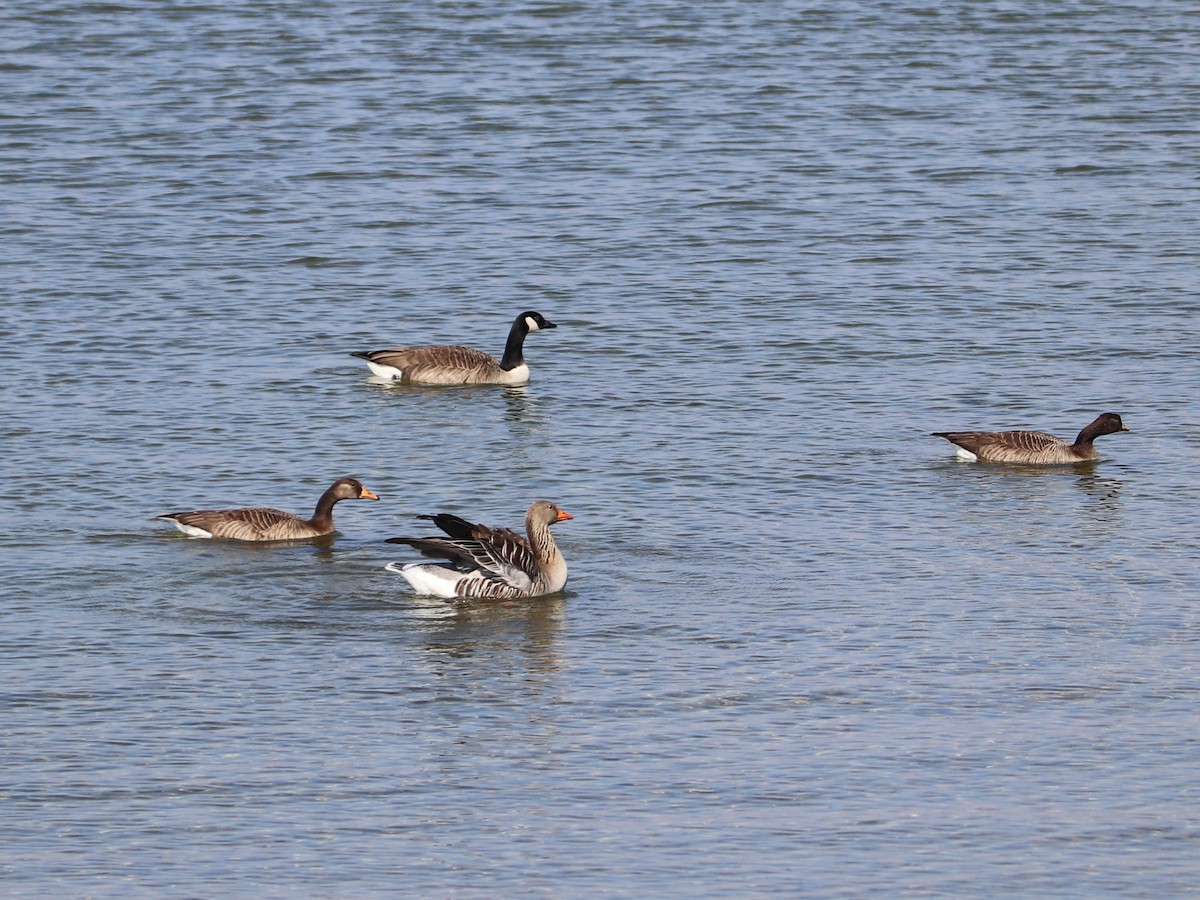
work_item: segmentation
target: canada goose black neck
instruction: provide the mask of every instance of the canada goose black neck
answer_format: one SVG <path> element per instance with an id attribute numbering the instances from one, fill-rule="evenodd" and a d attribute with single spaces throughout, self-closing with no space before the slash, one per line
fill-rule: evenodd
<path id="1" fill-rule="evenodd" d="M 1105 413 L 1081 430 L 1073 446 L 1077 450 L 1090 448 L 1095 439 L 1100 436 L 1129 430 L 1124 425 L 1119 415 L 1112 413 Z"/>
<path id="2" fill-rule="evenodd" d="M 558 327 L 535 311 L 526 311 L 516 317 L 510 329 L 500 367 L 503 371 L 510 371 L 524 364 L 523 351 L 524 342 L 531 329 L 538 330 Z"/>

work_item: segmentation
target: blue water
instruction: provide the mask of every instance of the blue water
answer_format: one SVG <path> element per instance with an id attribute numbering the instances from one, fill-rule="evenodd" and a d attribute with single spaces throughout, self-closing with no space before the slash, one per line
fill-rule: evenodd
<path id="1" fill-rule="evenodd" d="M 1185 3 L 1117 4 L 471 3 L 402 7 L 373 0 L 230 5 L 41 3 L 0 8 L 0 437 L 3 441 L 0 638 L 0 892 L 12 896 L 537 896 L 1190 896 L 1200 876 L 1197 510 L 1200 433 L 1196 379 L 1200 11 Z M 572 571 L 566 594 L 517 604 L 448 604 L 415 597 L 383 566 L 409 552 L 383 540 L 425 528 L 414 515 L 444 511 L 515 529 L 536 497 L 552 498 L 576 517 L 554 529 Z M 349 351 L 419 343 L 466 343 L 498 354 L 514 314 L 537 308 L 560 327 L 528 339 L 529 387 L 451 390 L 377 385 Z M 339 505 L 333 543 L 263 547 L 188 540 L 152 516 L 181 509 L 265 504 L 307 513 L 324 487 L 352 474 L 384 499 Z M 1100 439 L 1101 462 L 1078 470 L 1033 471 L 962 463 L 931 431 L 1036 427 L 1067 437 L 1111 409 L 1132 431 Z"/>

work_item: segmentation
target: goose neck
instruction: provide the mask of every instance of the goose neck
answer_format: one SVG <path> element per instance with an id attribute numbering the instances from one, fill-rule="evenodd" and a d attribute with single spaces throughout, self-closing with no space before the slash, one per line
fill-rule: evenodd
<path id="1" fill-rule="evenodd" d="M 333 507 L 340 499 L 335 488 L 331 487 L 323 493 L 316 505 L 311 521 L 314 526 L 320 528 L 328 528 L 332 526 L 333 518 Z"/>
<path id="2" fill-rule="evenodd" d="M 1073 447 L 1077 449 L 1083 449 L 1090 448 L 1094 441 L 1102 432 L 1102 423 L 1098 420 L 1082 429 L 1078 435 Z"/>
<path id="3" fill-rule="evenodd" d="M 510 330 L 501 362 L 501 368 L 505 371 L 509 371 L 523 364 L 523 345 L 528 332 L 528 327 L 523 317 L 518 317 L 514 322 Z"/>
<path id="4" fill-rule="evenodd" d="M 532 551 L 539 564 L 544 567 L 560 556 L 558 549 L 549 525 L 543 522 L 527 518 L 526 523 L 526 530 Z"/>

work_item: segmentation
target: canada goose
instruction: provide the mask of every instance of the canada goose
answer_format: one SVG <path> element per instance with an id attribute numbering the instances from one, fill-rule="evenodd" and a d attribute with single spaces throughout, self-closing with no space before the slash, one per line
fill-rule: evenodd
<path id="1" fill-rule="evenodd" d="M 1098 455 L 1093 445 L 1093 440 L 1102 435 L 1130 431 L 1123 424 L 1120 416 L 1114 413 L 1104 413 L 1083 429 L 1073 444 L 1044 432 L 1034 431 L 972 432 L 939 432 L 932 435 L 944 438 L 957 446 L 957 455 L 965 459 L 992 462 L 1043 465 L 1048 464 L 1068 464 L 1097 459 Z"/>
<path id="2" fill-rule="evenodd" d="M 503 357 L 499 361 L 489 354 L 464 346 L 438 346 L 389 349 L 350 353 L 355 357 L 364 359 L 375 376 L 405 383 L 437 385 L 470 385 L 479 384 L 520 385 L 529 381 L 529 370 L 523 356 L 524 340 L 529 333 L 558 327 L 535 311 L 526 311 L 516 317 L 510 329 Z"/>
<path id="3" fill-rule="evenodd" d="M 170 521 L 183 533 L 196 538 L 216 538 L 247 541 L 276 541 L 308 539 L 330 534 L 334 531 L 332 512 L 334 505 L 342 499 L 356 499 L 378 500 L 379 496 L 366 488 L 356 479 L 347 477 L 338 480 L 321 495 L 312 518 L 308 519 L 278 509 L 258 507 L 217 510 L 203 510 L 160 515 L 154 518 Z"/>
<path id="4" fill-rule="evenodd" d="M 450 538 L 437 536 L 424 538 L 389 538 L 388 543 L 409 544 L 426 556 L 450 559 L 453 565 L 431 563 L 387 564 L 386 569 L 400 574 L 420 593 L 445 598 L 517 599 L 535 597 L 560 591 L 567 581 L 567 565 L 551 534 L 550 525 L 574 518 L 550 501 L 540 500 L 531 504 L 525 516 L 527 539 L 510 530 L 477 525 L 450 514 L 420 517 L 430 519 Z"/>

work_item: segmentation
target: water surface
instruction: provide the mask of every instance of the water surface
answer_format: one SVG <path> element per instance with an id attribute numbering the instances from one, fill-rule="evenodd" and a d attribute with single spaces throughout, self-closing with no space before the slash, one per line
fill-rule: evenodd
<path id="1" fill-rule="evenodd" d="M 1198 439 L 1195 376 L 1199 13 L 1188 4 L 1011 4 L 475 3 L 404 9 L 369 0 L 240 5 L 28 3 L 2 11 L 0 376 L 4 398 L 3 561 L 3 885 L 8 894 L 533 896 L 991 894 L 1171 896 L 1191 893 L 1197 880 Z M 533 498 L 550 497 L 576 516 L 555 530 L 572 570 L 566 594 L 525 603 L 453 606 L 413 597 L 382 565 L 405 554 L 383 539 L 423 528 L 414 515 L 444 511 L 515 528 Z M 536 308 L 561 327 L 530 337 L 528 388 L 447 390 L 378 386 L 349 350 L 460 341 L 498 353 L 513 315 Z M 333 542 L 269 548 L 187 540 L 151 516 L 185 508 L 261 504 L 307 512 L 329 482 L 352 473 L 384 500 L 339 505 Z M 1132 433 L 1101 439 L 1098 465 L 1034 472 L 961 463 L 932 430 L 1037 427 L 1068 437 L 1104 410 L 1120 412 Z"/>

